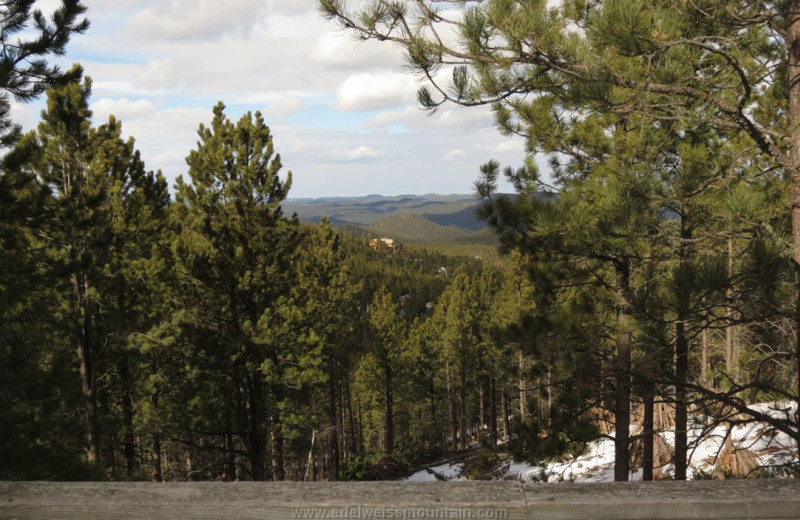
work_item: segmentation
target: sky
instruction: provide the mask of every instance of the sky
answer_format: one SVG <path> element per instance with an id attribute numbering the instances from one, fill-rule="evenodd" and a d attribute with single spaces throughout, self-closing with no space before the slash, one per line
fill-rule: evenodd
<path id="1" fill-rule="evenodd" d="M 185 158 L 196 145 L 198 125 L 211 121 L 213 105 L 222 100 L 229 117 L 234 121 L 249 111 L 262 113 L 273 134 L 275 149 L 281 156 L 285 171 L 292 171 L 293 181 L 290 198 L 441 193 L 471 193 L 481 165 L 492 158 L 512 167 L 520 165 L 525 154 L 522 139 L 499 135 L 488 108 L 445 106 L 432 115 L 419 108 L 415 96 L 421 81 L 406 68 L 400 50 L 387 42 L 359 41 L 319 15 L 313 0 L 85 0 L 91 25 L 86 34 L 73 37 L 65 57 L 56 61 L 66 67 L 79 62 L 93 81 L 91 104 L 95 124 L 103 124 L 111 113 L 122 122 L 124 134 L 133 136 L 149 170 L 162 170 L 170 182 L 187 171 Z M 14 107 L 14 117 L 28 130 L 37 124 L 43 100 Z M 40 0 L 35 5 L 47 14 L 58 4 L 58 0 Z"/>

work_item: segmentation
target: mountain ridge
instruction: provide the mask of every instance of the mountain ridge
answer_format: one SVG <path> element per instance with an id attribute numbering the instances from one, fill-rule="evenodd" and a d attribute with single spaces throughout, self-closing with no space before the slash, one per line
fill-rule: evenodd
<path id="1" fill-rule="evenodd" d="M 497 245 L 497 238 L 489 229 L 487 223 L 478 219 L 475 213 L 481 202 L 473 195 L 451 194 L 434 194 L 418 195 L 411 194 L 390 196 L 372 195 L 353 197 L 336 197 L 288 199 L 282 204 L 285 214 L 296 214 L 302 220 L 316 223 L 326 216 L 335 227 L 349 230 L 358 229 L 368 235 L 391 238 L 403 243 L 428 247 L 474 251 L 473 247 L 492 248 Z"/>
<path id="2" fill-rule="evenodd" d="M 387 196 L 371 195 L 355 197 L 334 197 L 286 199 L 282 205 L 286 214 L 296 213 L 300 219 L 317 223 L 324 215 L 337 226 L 350 224 L 362 227 L 373 225 L 391 215 L 404 214 L 415 214 L 420 215 L 434 223 L 444 227 L 455 225 L 475 232 L 488 226 L 474 215 L 480 201 L 473 195 L 449 194 L 428 194 L 426 195 L 405 195 Z"/>

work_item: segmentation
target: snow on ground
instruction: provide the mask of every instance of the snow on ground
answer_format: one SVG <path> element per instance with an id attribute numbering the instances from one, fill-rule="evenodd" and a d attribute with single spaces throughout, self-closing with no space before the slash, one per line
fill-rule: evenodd
<path id="1" fill-rule="evenodd" d="M 747 449 L 756 454 L 759 464 L 766 467 L 780 465 L 797 459 L 797 453 L 793 441 L 786 433 L 779 432 L 763 422 L 752 422 L 732 426 L 724 423 L 713 427 L 706 425 L 702 417 L 690 417 L 688 437 L 690 458 L 688 479 L 699 473 L 709 474 L 713 471 L 726 440 L 729 436 L 737 449 Z M 604 482 L 613 481 L 614 471 L 614 445 L 612 432 L 611 438 L 603 438 L 590 444 L 585 453 L 578 457 L 562 461 L 552 461 L 544 465 L 537 466 L 526 463 L 509 463 L 504 469 L 505 478 L 513 478 L 528 482 L 533 481 L 555 482 L 560 481 L 591 482 Z M 753 410 L 778 418 L 786 419 L 795 413 L 795 403 L 763 403 L 750 406 Z M 461 475 L 463 463 L 439 465 L 428 469 L 447 480 L 465 480 Z M 438 481 L 436 475 L 427 470 L 421 470 L 407 479 L 414 481 Z M 674 430 L 669 430 L 660 433 L 670 446 L 674 446 Z M 630 481 L 642 480 L 641 469 L 637 468 L 630 474 Z M 671 463 L 661 468 L 665 478 L 671 476 L 674 469 Z M 632 427 L 631 433 L 636 434 Z"/>
<path id="2" fill-rule="evenodd" d="M 759 422 L 730 426 L 723 423 L 712 428 L 706 426 L 701 417 L 691 417 L 688 435 L 690 459 L 688 473 L 690 479 L 701 473 L 708 474 L 712 472 L 728 435 L 737 449 L 748 449 L 756 454 L 761 466 L 772 466 L 783 464 L 797 458 L 794 443 L 786 433 L 779 432 L 765 423 Z M 590 444 L 586 452 L 577 458 L 561 462 L 551 462 L 540 467 L 524 464 L 512 464 L 508 474 L 524 481 L 557 481 L 600 482 L 613 481 L 614 471 L 614 447 L 613 438 L 604 438 Z M 749 407 L 754 410 L 778 418 L 786 419 L 794 413 L 796 404 L 785 402 L 781 403 L 760 403 Z M 674 430 L 668 430 L 660 433 L 670 446 L 674 446 Z M 630 474 L 630 481 L 642 480 L 641 470 L 637 468 Z M 671 476 L 674 468 L 671 463 L 661 469 L 665 477 Z M 631 434 L 637 433 L 631 428 Z"/>
<path id="3" fill-rule="evenodd" d="M 419 482 L 434 482 L 440 480 L 436 475 L 447 481 L 460 481 L 467 480 L 461 476 L 464 465 L 463 463 L 447 463 L 441 465 L 428 468 L 417 472 L 413 474 L 405 480 Z"/>

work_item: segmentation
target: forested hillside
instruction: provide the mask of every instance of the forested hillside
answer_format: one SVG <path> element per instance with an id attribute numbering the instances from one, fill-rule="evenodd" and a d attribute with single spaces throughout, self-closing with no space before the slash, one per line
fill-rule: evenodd
<path id="1" fill-rule="evenodd" d="M 319 0 L 321 10 L 361 37 L 400 43 L 419 72 L 438 82 L 434 71 L 458 58 L 449 88 L 421 91 L 419 99 L 430 110 L 446 103 L 492 106 L 502 132 L 525 139 L 528 160 L 517 169 L 490 160 L 481 169 L 478 216 L 488 228 L 450 227 L 472 248 L 475 236 L 496 240 L 503 259 L 441 253 L 443 214 L 463 216 L 473 201 L 365 198 L 373 214 L 418 206 L 367 227 L 336 226 L 323 214 L 309 224 L 286 209 L 292 183 L 260 111 L 231 120 L 222 102 L 213 107 L 186 156 L 187 173 L 170 186 L 161 171 L 150 171 L 116 116 L 94 125 L 90 108 L 92 83 L 79 66 L 65 72 L 49 67 L 43 57 L 61 54 L 69 36 L 86 30 L 81 2 L 67 0 L 49 20 L 30 11 L 31 1 L 0 6 L 3 37 L 28 29 L 39 36 L 28 45 L 2 46 L 0 86 L 0 321 L 0 479 L 247 480 L 401 479 L 435 461 L 466 459 L 464 475 L 487 479 L 516 459 L 528 469 L 560 467 L 602 447 L 614 479 L 705 478 L 798 476 L 800 438 L 800 103 L 800 2 L 585 2 L 503 1 L 449 3 L 463 48 L 449 49 L 437 32 L 446 21 L 433 0 L 404 3 L 377 1 L 362 13 L 337 0 Z M 12 122 L 8 96 L 30 99 L 47 94 L 37 129 L 24 134 Z M 553 178 L 544 178 L 533 158 L 548 155 Z M 501 174 L 516 193 L 499 193 Z"/>
<path id="2" fill-rule="evenodd" d="M 420 246 L 447 254 L 488 258 L 496 261 L 497 236 L 477 214 L 479 202 L 474 196 L 456 195 L 414 195 L 389 197 L 371 195 L 366 197 L 338 197 L 326 199 L 287 199 L 285 206 L 286 212 L 295 212 L 302 221 L 318 222 L 325 217 L 338 228 L 351 230 L 356 233 L 381 238 L 389 238 L 405 244 Z"/>
<path id="3" fill-rule="evenodd" d="M 4 478 L 219 479 L 329 479 L 353 475 L 352 464 L 391 453 L 408 462 L 447 447 L 439 371 L 418 373 L 420 360 L 437 364 L 442 356 L 422 331 L 445 316 L 441 301 L 456 283 L 461 297 L 483 294 L 480 310 L 486 314 L 497 274 L 477 262 L 409 248 L 373 250 L 366 239 L 338 232 L 324 219 L 319 225 L 302 225 L 280 209 L 292 181 L 273 149 L 271 133 L 258 113 L 230 122 L 222 104 L 215 106 L 210 126 L 200 125 L 198 147 L 188 153 L 189 177 L 178 179 L 172 197 L 161 174 L 146 171 L 132 140 L 123 141 L 116 118 L 95 128 L 89 120 L 90 79 L 51 88 L 38 130 L 22 137 L 14 152 L 19 162 L 4 172 L 9 211 L 3 221 L 3 310 L 2 319 L 0 475 Z M 458 415 L 458 432 L 474 428 L 477 420 L 464 409 Z M 459 388 L 464 401 L 467 378 L 478 377 L 462 370 Z M 476 328 L 482 315 L 476 313 L 465 327 Z"/>

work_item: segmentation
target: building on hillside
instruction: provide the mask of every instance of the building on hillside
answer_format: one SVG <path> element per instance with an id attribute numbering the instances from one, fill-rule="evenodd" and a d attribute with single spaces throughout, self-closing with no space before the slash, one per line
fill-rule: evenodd
<path id="1" fill-rule="evenodd" d="M 384 238 L 386 237 L 378 239 L 376 238 L 371 239 L 369 243 L 369 247 L 376 251 L 379 250 L 381 244 L 382 244 L 389 249 L 393 250 L 397 248 L 394 240 L 390 238 Z"/>

